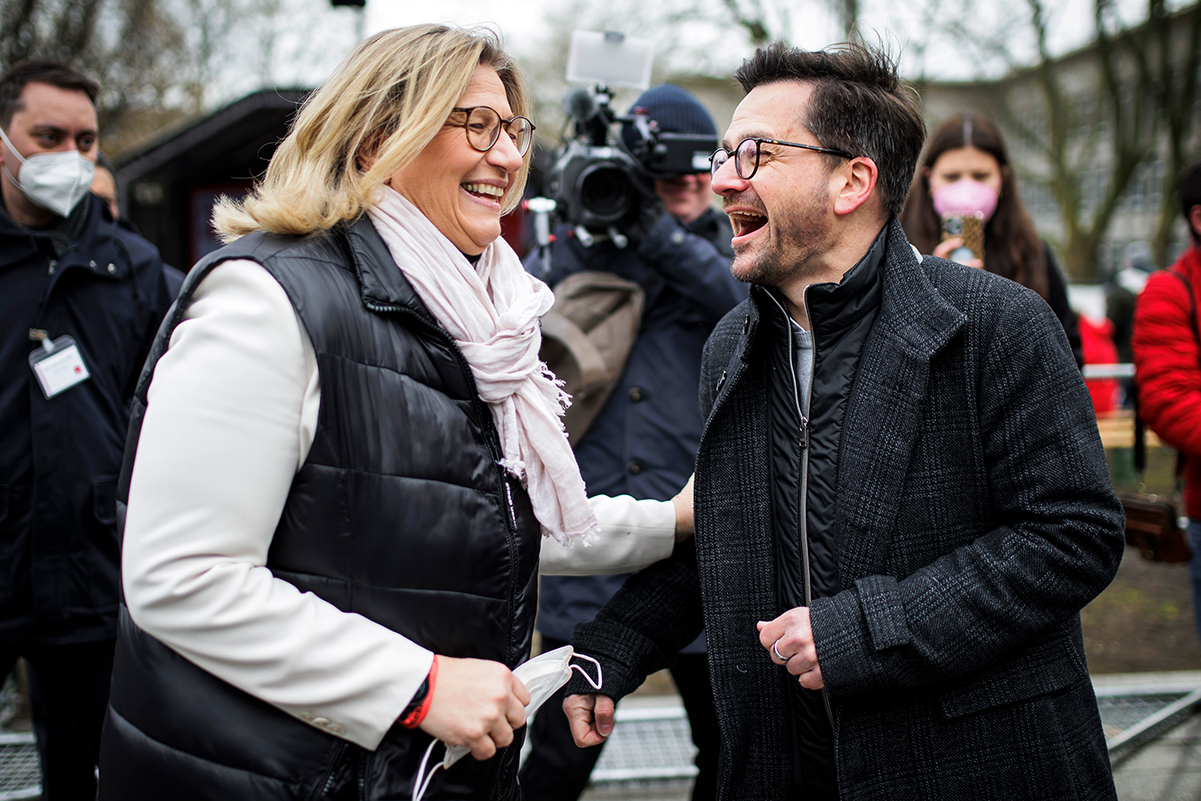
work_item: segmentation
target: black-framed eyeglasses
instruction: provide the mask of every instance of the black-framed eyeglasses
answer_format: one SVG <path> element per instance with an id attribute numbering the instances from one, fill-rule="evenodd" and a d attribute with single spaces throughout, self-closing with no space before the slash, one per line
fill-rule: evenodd
<path id="1" fill-rule="evenodd" d="M 840 157 L 846 159 L 851 159 L 855 157 L 844 151 L 811 145 L 764 138 L 749 137 L 738 143 L 733 154 L 724 148 L 717 149 L 710 157 L 711 173 L 715 174 L 729 159 L 731 155 L 735 156 L 735 171 L 742 180 L 750 180 L 755 174 L 759 166 L 759 159 L 762 144 L 787 146 Z"/>
<path id="2" fill-rule="evenodd" d="M 508 134 L 519 154 L 524 157 L 532 142 L 535 125 L 525 116 L 515 116 L 508 119 L 502 119 L 497 111 L 487 106 L 479 106 L 467 108 L 456 107 L 451 109 L 452 115 L 445 125 L 464 128 L 469 146 L 480 152 L 488 152 L 499 139 L 502 128 Z"/>

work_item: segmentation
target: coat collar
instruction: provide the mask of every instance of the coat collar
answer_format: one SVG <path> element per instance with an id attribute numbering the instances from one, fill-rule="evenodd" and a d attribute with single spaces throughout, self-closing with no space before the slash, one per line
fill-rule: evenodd
<path id="1" fill-rule="evenodd" d="M 0 268 L 23 262 L 42 252 L 46 260 L 53 262 L 54 269 L 51 274 L 51 290 L 58 280 L 58 276 L 71 269 L 85 269 L 101 279 L 122 279 L 128 276 L 132 268 L 123 248 L 118 242 L 117 227 L 101 201 L 89 193 L 68 217 L 45 229 L 33 229 L 20 225 L 0 205 Z"/>
<path id="2" fill-rule="evenodd" d="M 401 306 L 417 313 L 436 323 L 435 319 L 394 260 L 386 245 L 366 214 L 343 229 L 351 252 L 353 268 L 358 278 L 364 303 L 369 308 L 383 306 Z"/>
<path id="3" fill-rule="evenodd" d="M 859 302 L 863 296 L 873 292 L 877 273 L 883 288 L 880 304 L 880 318 L 873 328 L 873 336 L 881 335 L 881 320 L 887 324 L 888 332 L 910 356 L 926 362 L 952 338 L 966 319 L 961 312 L 943 299 L 921 265 L 919 254 L 908 241 L 897 218 L 892 218 L 867 254 L 848 273 L 841 284 L 821 285 L 810 290 L 818 290 L 818 302 L 825 306 L 814 317 L 818 325 L 840 325 L 837 319 L 846 314 L 856 318 L 865 311 Z M 738 352 L 745 362 L 763 318 L 783 303 L 767 295 L 779 296 L 778 290 L 756 285 L 751 288 L 751 302 Z M 878 248 L 883 248 L 883 254 L 872 254 Z"/>
<path id="4" fill-rule="evenodd" d="M 967 320 L 966 315 L 943 297 L 894 218 L 884 232 L 885 255 L 878 265 L 881 289 L 879 311 L 863 348 L 844 419 L 839 459 L 835 526 L 840 576 L 845 587 L 859 577 L 879 573 L 886 557 L 929 390 L 931 360 L 958 334 Z M 757 341 L 776 328 L 763 318 L 776 305 L 763 287 L 754 287 L 741 338 L 726 368 L 731 380 L 716 391 L 715 411 L 744 379 L 747 366 L 758 362 L 754 354 L 767 343 Z M 873 284 L 863 281 L 863 292 Z"/>
<path id="5" fill-rule="evenodd" d="M 882 245 L 884 252 L 879 258 L 873 258 L 871 250 L 847 275 L 842 283 L 816 286 L 809 290 L 821 293 L 819 302 L 828 307 L 815 317 L 818 325 L 828 325 L 827 319 L 849 314 L 856 318 L 865 312 L 859 300 L 874 290 L 873 271 L 878 271 L 883 288 L 880 300 L 879 318 L 873 329 L 872 338 L 884 337 L 892 346 L 899 347 L 911 358 L 926 363 L 954 336 L 966 320 L 962 312 L 944 299 L 922 266 L 917 252 L 906 238 L 899 222 L 894 218 L 885 228 L 872 250 Z M 761 318 L 782 303 L 767 296 L 779 294 L 777 290 L 756 285 L 751 290 L 752 305 L 740 350 L 744 355 L 751 345 Z"/>
<path id="6" fill-rule="evenodd" d="M 894 217 L 889 227 L 888 253 L 883 264 L 885 289 L 881 311 L 881 318 L 889 323 L 889 327 L 881 331 L 882 335 L 895 335 L 895 343 L 905 348 L 913 358 L 928 362 L 960 329 L 966 321 L 966 315 L 943 298 L 935 284 L 922 266 L 923 262 L 915 249 L 907 240 L 899 222 Z"/>
<path id="7" fill-rule="evenodd" d="M 960 332 L 967 320 L 966 315 L 943 297 L 894 218 L 888 231 L 888 251 L 883 264 L 883 295 L 879 314 L 864 346 L 844 420 L 841 444 L 835 530 L 840 571 L 844 585 L 858 578 L 880 572 L 884 564 L 928 396 L 931 360 Z"/>

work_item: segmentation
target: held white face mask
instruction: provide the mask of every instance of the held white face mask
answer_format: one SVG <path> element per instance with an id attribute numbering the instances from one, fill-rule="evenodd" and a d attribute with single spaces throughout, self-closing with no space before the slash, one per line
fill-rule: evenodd
<path id="1" fill-rule="evenodd" d="M 3 166 L 10 179 L 26 196 L 31 202 L 66 218 L 90 189 L 95 167 L 95 163 L 76 150 L 48 153 L 38 153 L 24 158 L 14 147 L 4 131 L 0 128 L 0 136 L 7 148 L 22 164 L 19 170 L 20 180 L 9 170 L 7 162 Z"/>
<path id="2" fill-rule="evenodd" d="M 579 671 L 586 681 L 596 690 L 601 690 L 603 680 L 599 663 L 591 657 L 574 653 L 572 646 L 568 645 L 539 655 L 518 666 L 512 673 L 523 683 L 530 695 L 530 700 L 525 707 L 527 721 L 546 700 L 568 681 L 572 670 Z M 419 766 L 413 800 L 420 801 L 429 786 L 434 774 L 438 768 L 448 768 L 464 756 L 470 753 L 470 748 L 463 746 L 447 746 L 443 760 L 435 764 L 427 773 L 426 768 L 433 749 L 441 741 L 433 740 L 427 749 Z M 595 664 L 597 668 L 597 678 L 595 682 L 580 666 L 569 664 L 572 658 L 584 659 Z"/>

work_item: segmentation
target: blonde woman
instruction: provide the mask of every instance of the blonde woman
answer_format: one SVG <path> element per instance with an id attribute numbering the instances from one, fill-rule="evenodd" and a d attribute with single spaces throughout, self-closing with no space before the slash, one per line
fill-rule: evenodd
<path id="1" fill-rule="evenodd" d="M 196 265 L 143 373 L 130 440 L 123 566 L 128 613 L 122 621 L 102 755 L 102 799 L 390 799 L 411 797 L 421 757 L 434 737 L 472 752 L 432 784 L 428 799 L 505 799 L 517 795 L 515 731 L 524 725 L 528 692 L 510 670 L 529 656 L 540 549 L 562 570 L 586 561 L 607 570 L 625 571 L 670 553 L 671 539 L 590 549 L 560 547 L 596 536 L 598 527 L 558 418 L 565 398 L 538 361 L 538 318 L 554 300 L 500 238 L 500 216 L 520 201 L 533 133 L 523 81 L 492 35 L 439 26 L 420 26 L 382 33 L 362 43 L 305 105 L 256 191 L 242 204 L 224 201 L 214 219 L 231 244 Z M 675 519 L 669 504 L 651 513 Z"/>

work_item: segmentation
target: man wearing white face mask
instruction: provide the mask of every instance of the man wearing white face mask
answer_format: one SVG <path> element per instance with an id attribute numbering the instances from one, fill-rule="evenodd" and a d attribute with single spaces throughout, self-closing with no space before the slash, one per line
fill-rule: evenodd
<path id="1" fill-rule="evenodd" d="M 18 657 L 25 656 L 36 697 L 54 707 L 38 733 L 46 799 L 95 798 L 94 772 L 111 668 L 119 594 L 115 496 L 126 430 L 128 402 L 146 353 L 169 302 L 158 252 L 147 241 L 117 226 L 99 198 L 89 193 L 98 146 L 95 81 L 61 64 L 41 60 L 18 63 L 0 81 L 0 311 L 6 329 L 0 337 L 0 572 L 0 675 L 7 675 Z M 35 719 L 48 716 L 35 706 Z"/>

